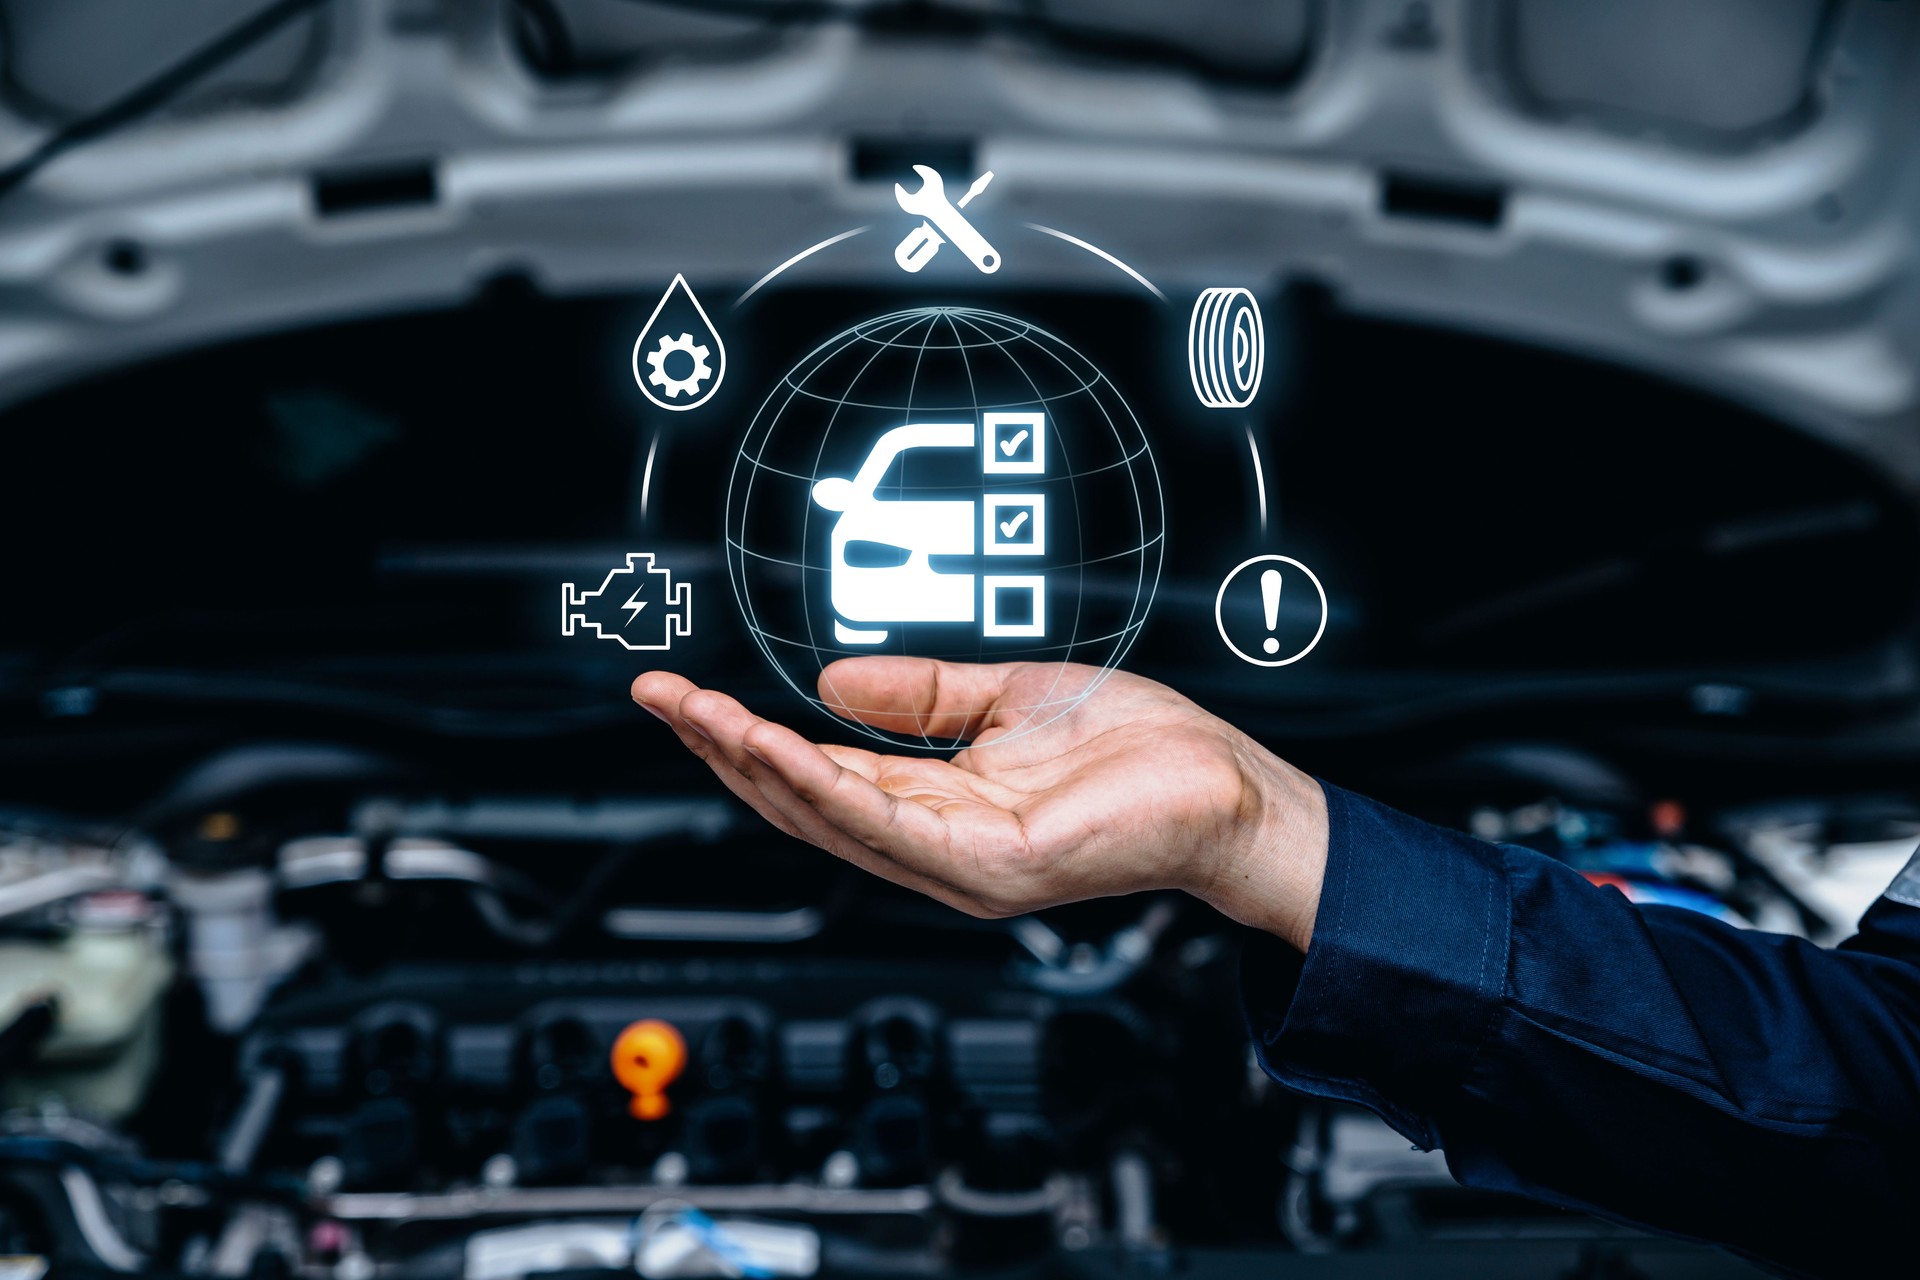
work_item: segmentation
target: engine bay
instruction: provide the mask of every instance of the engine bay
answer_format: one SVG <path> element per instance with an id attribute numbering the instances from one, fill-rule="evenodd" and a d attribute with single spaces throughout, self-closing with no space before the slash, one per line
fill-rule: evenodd
<path id="1" fill-rule="evenodd" d="M 1481 1274 L 1532 1274 L 1554 1257 L 1582 1276 L 1686 1261 L 1694 1274 L 1744 1274 L 1745 1264 L 1516 1199 L 1467 1191 L 1369 1114 L 1288 1097 L 1251 1063 L 1234 996 L 1238 929 L 1180 895 L 1094 903 L 1001 921 L 976 920 L 793 848 L 720 798 L 674 794 L 450 791 L 424 784 L 425 770 L 338 745 L 253 743 L 203 759 L 148 804 L 139 830 L 9 810 L 0 860 L 7 990 L 5 1235 L 9 1249 L 87 1272 L 495 1277 L 559 1272 L 742 1275 L 1112 1272 L 1173 1265 L 1230 1270 L 1253 1256 L 1454 1259 Z M 1643 792 L 1587 752 L 1518 742 L 1461 753 L 1403 782 L 1404 795 L 1479 836 L 1536 846 L 1635 898 L 1831 939 L 1908 853 L 1920 809 L 1892 795 L 1700 810 Z"/>

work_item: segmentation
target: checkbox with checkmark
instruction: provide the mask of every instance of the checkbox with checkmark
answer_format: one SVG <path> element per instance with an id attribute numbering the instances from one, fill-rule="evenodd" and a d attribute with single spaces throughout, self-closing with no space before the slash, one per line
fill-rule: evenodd
<path id="1" fill-rule="evenodd" d="M 989 475 L 1041 475 L 1046 471 L 1047 442 L 1046 415 L 1041 411 L 990 412 L 983 415 L 984 429 L 982 440 L 982 472 Z"/>
<path id="2" fill-rule="evenodd" d="M 989 493 L 984 496 L 983 508 L 982 545 L 985 556 L 1038 556 L 1046 553 L 1045 513 L 1046 501 L 1044 493 Z"/>

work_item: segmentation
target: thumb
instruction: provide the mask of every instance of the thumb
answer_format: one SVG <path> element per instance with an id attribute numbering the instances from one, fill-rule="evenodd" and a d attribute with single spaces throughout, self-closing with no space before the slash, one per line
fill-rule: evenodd
<path id="1" fill-rule="evenodd" d="M 913 657 L 872 655 L 840 659 L 825 667 L 817 682 L 821 698 L 835 714 L 881 730 L 944 739 L 971 740 L 1000 723 L 1002 699 L 1011 680 L 1026 664 L 1012 663 L 987 665 L 952 663 Z"/>

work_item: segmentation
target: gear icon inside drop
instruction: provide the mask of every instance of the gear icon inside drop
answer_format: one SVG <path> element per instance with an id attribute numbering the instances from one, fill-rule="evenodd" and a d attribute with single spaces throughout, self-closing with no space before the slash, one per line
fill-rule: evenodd
<path id="1" fill-rule="evenodd" d="M 676 275 L 653 309 L 632 347 L 631 364 L 634 380 L 649 402 L 665 410 L 682 411 L 696 408 L 710 400 L 725 379 L 727 361 L 725 343 L 682 275 Z"/>
<path id="2" fill-rule="evenodd" d="M 693 334 L 684 332 L 673 336 L 661 335 L 656 348 L 646 354 L 645 359 L 651 371 L 647 376 L 647 382 L 660 390 L 661 394 L 671 399 L 697 396 L 714 372 L 708 363 L 709 347 L 695 343 Z M 686 370 L 684 376 L 676 376 L 668 371 L 670 358 L 676 354 L 685 355 L 687 359 L 675 362 L 677 366 Z"/>

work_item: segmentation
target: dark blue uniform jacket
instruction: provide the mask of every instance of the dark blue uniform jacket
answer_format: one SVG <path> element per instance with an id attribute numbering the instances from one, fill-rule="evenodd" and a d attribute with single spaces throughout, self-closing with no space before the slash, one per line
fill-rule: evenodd
<path id="1" fill-rule="evenodd" d="M 1467 1186 L 1520 1193 L 1648 1228 L 1723 1244 L 1779 1271 L 1820 1276 L 1883 1275 L 1889 1258 L 1907 1258 L 1920 1217 L 1920 855 L 1863 917 L 1857 935 L 1833 950 L 1792 937 L 1742 930 L 1676 907 L 1637 906 L 1547 856 L 1443 830 L 1329 785 L 1330 851 L 1314 934 L 1305 960 L 1276 940 L 1259 935 L 1243 956 L 1243 992 L 1256 1047 L 1267 1072 L 1294 1091 L 1367 1106 L 1421 1148 L 1442 1148 L 1452 1173 Z"/>

